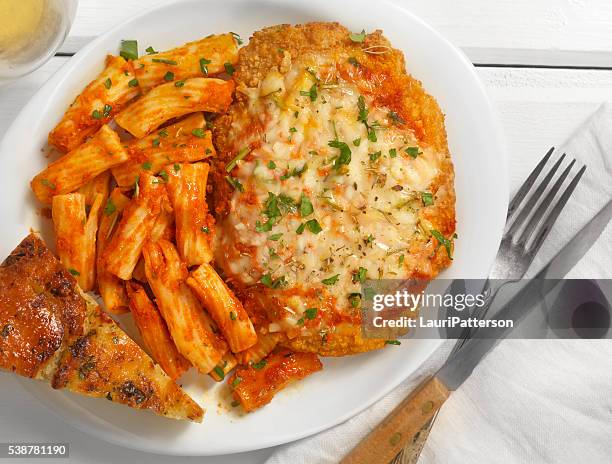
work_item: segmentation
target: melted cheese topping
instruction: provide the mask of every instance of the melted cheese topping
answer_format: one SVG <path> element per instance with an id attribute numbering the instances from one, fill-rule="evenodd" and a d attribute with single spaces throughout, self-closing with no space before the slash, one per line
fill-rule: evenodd
<path id="1" fill-rule="evenodd" d="M 404 278 L 408 276 L 406 265 L 409 247 L 414 240 L 429 241 L 431 232 L 419 217 L 419 210 L 435 202 L 435 196 L 429 191 L 430 185 L 439 172 L 439 164 L 445 155 L 418 145 L 411 131 L 399 127 L 396 116 L 387 109 L 374 107 L 370 98 L 360 95 L 357 86 L 338 77 L 334 67 L 316 63 L 295 65 L 284 75 L 272 71 L 256 89 L 241 89 L 249 97 L 244 112 L 233 119 L 232 136 L 236 142 L 237 160 L 228 165 L 228 180 L 236 189 L 230 201 L 230 214 L 219 224 L 217 261 L 232 278 L 247 286 L 260 282 L 276 291 L 292 289 L 294 294 L 283 298 L 284 311 L 270 327 L 271 331 L 286 329 L 288 325 L 303 325 L 304 316 L 311 319 L 307 309 L 314 306 L 320 311 L 350 312 L 352 296 L 360 291 L 360 282 L 367 278 Z M 313 299 L 312 289 L 326 289 L 334 303 L 323 308 L 320 290 Z"/>

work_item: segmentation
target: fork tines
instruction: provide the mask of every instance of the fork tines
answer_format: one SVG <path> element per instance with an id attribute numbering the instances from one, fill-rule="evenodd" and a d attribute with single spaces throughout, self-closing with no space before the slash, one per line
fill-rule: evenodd
<path id="1" fill-rule="evenodd" d="M 561 194 L 556 198 L 564 183 L 568 178 L 576 162 L 574 158 L 560 174 L 550 189 L 546 190 L 566 158 L 567 154 L 563 153 L 546 174 L 532 193 L 528 195 L 536 183 L 538 178 L 550 160 L 555 150 L 553 146 L 541 160 L 520 188 L 510 203 L 507 218 L 507 225 L 512 216 L 516 213 L 516 217 L 504 235 L 504 239 L 510 240 L 517 245 L 522 247 L 528 254 L 535 255 L 543 243 L 555 222 L 578 184 L 586 169 L 584 164 L 571 179 Z M 533 236 L 531 243 L 527 244 Z M 520 207 L 524 200 L 524 205 Z"/>

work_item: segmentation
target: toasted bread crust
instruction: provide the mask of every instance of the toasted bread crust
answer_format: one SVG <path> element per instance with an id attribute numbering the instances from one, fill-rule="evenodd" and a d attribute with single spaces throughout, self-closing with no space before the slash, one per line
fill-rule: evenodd
<path id="1" fill-rule="evenodd" d="M 22 241 L 0 267 L 0 367 L 27 377 L 48 380 L 53 388 L 68 390 L 90 396 L 101 397 L 139 409 L 147 409 L 165 417 L 201 422 L 203 410 L 163 372 L 140 347 L 127 336 L 112 319 L 102 313 L 95 301 L 81 293 L 73 276 L 65 270 L 41 240 L 33 234 Z"/>

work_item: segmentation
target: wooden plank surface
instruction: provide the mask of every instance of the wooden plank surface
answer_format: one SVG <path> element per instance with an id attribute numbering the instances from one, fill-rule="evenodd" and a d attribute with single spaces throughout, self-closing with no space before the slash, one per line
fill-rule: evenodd
<path id="1" fill-rule="evenodd" d="M 462 48 L 474 63 L 513 64 L 549 66 L 612 67 L 612 2 L 608 0 L 441 0 L 394 0 L 430 24 L 456 45 Z M 123 20 L 163 2 L 159 0 L 80 0 L 76 19 L 69 38 L 62 52 L 72 52 L 92 37 L 99 35 Z"/>

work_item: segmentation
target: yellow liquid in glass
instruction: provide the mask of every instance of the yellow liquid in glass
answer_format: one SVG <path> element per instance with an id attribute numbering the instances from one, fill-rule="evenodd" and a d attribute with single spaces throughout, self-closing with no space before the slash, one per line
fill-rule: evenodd
<path id="1" fill-rule="evenodd" d="M 10 54 L 28 45 L 39 33 L 46 7 L 47 0 L 0 0 L 0 54 Z"/>

